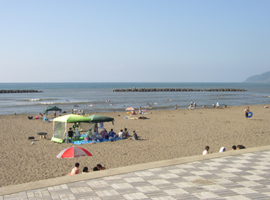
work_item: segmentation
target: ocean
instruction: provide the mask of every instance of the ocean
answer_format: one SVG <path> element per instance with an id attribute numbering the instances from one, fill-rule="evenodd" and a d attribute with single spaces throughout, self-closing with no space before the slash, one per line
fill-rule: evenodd
<path id="1" fill-rule="evenodd" d="M 57 106 L 68 113 L 73 109 L 83 110 L 87 113 L 123 111 L 128 107 L 148 109 L 151 105 L 153 110 L 168 109 L 173 109 L 177 103 L 178 109 L 187 108 L 191 102 L 196 102 L 198 107 L 205 105 L 210 108 L 213 103 L 219 102 L 220 106 L 226 105 L 229 106 L 243 105 L 270 104 L 270 83 L 182 83 L 178 82 L 174 83 L 143 83 L 138 83 L 0 83 L 0 90 L 23 90 L 31 89 L 43 91 L 42 93 L 0 93 L 0 115 L 21 114 L 37 114 L 41 112 L 48 106 Z M 132 89 L 133 87 L 140 88 L 181 88 L 204 89 L 214 89 L 223 88 L 244 89 L 248 91 L 244 92 L 113 92 L 114 89 Z"/>

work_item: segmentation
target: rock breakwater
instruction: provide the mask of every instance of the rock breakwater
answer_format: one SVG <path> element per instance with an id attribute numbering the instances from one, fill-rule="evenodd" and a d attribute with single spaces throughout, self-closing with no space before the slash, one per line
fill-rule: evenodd
<path id="1" fill-rule="evenodd" d="M 116 89 L 112 91 L 115 92 L 244 92 L 248 90 L 242 89 L 225 88 L 211 89 L 201 89 L 183 88 L 135 88 L 135 87 L 131 89 Z"/>
<path id="2" fill-rule="evenodd" d="M 31 89 L 32 90 L 0 90 L 0 93 L 37 93 L 42 92 L 44 91 L 40 91 Z"/>

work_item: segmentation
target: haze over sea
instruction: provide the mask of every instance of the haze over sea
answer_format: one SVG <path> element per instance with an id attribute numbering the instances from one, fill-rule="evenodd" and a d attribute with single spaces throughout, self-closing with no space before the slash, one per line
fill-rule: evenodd
<path id="1" fill-rule="evenodd" d="M 137 83 L 0 83 L 0 90 L 14 90 L 33 89 L 43 91 L 42 93 L 4 93 L 0 94 L 0 115 L 19 114 L 37 114 L 44 111 L 45 107 L 55 105 L 68 113 L 75 108 L 74 105 L 78 105 L 77 110 L 83 110 L 87 113 L 122 111 L 131 106 L 137 108 L 141 107 L 147 109 L 147 105 L 152 105 L 152 109 L 173 109 L 177 103 L 179 109 L 188 107 L 191 101 L 196 102 L 198 107 L 205 105 L 210 108 L 213 103 L 219 102 L 221 106 L 225 105 L 230 106 L 243 105 L 270 104 L 270 83 L 180 83 L 145 83 L 139 82 Z M 244 92 L 113 92 L 114 89 L 130 89 L 134 87 L 139 88 L 181 88 L 204 89 L 232 88 L 237 89 L 244 89 L 248 91 Z M 110 102 L 105 101 L 110 100 Z"/>

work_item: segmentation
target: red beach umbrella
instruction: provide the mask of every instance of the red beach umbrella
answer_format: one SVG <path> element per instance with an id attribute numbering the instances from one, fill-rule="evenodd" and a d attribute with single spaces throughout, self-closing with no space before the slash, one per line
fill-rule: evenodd
<path id="1" fill-rule="evenodd" d="M 137 110 L 133 107 L 129 107 L 125 110 L 130 111 Z"/>
<path id="2" fill-rule="evenodd" d="M 71 148 L 67 148 L 61 151 L 56 157 L 59 158 L 71 158 L 83 156 L 92 156 L 92 154 L 90 152 L 83 148 L 79 147 L 69 147 Z"/>

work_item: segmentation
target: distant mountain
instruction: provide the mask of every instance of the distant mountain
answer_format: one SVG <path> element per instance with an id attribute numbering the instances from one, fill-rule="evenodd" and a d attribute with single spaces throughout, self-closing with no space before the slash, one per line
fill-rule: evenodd
<path id="1" fill-rule="evenodd" d="M 243 82 L 265 82 L 269 83 L 270 81 L 270 71 L 269 71 L 267 72 L 266 72 L 260 75 L 255 75 L 248 78 Z"/>

